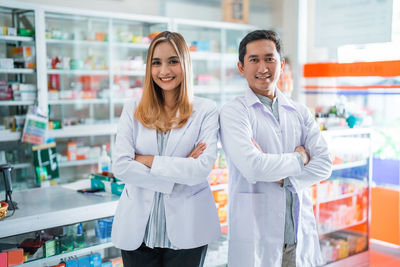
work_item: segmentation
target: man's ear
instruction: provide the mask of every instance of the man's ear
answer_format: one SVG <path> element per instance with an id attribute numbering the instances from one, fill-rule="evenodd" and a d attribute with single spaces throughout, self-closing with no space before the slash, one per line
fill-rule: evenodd
<path id="1" fill-rule="evenodd" d="M 280 65 L 281 71 L 281 73 L 283 73 L 285 64 L 285 60 L 283 57 L 281 61 L 281 67 Z"/>
<path id="2" fill-rule="evenodd" d="M 237 65 L 238 69 L 242 75 L 243 73 L 244 75 L 244 69 L 243 65 L 241 61 L 238 61 Z"/>

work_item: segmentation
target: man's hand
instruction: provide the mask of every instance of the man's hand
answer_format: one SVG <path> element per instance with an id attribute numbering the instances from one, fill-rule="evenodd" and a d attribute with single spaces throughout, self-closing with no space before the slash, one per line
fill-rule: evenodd
<path id="1" fill-rule="evenodd" d="M 256 141 L 252 138 L 251 139 L 251 140 L 255 147 L 261 152 L 263 152 L 261 148 Z"/>
<path id="2" fill-rule="evenodd" d="M 134 160 L 135 160 L 141 163 L 150 168 L 152 167 L 153 159 L 154 161 L 154 156 L 150 155 L 142 155 L 136 154 Z"/>
<path id="3" fill-rule="evenodd" d="M 299 153 L 303 161 L 304 166 L 305 166 L 309 163 L 310 159 L 309 155 L 306 151 L 304 147 L 305 146 L 298 146 L 295 148 L 295 152 Z"/>
<path id="4" fill-rule="evenodd" d="M 187 158 L 191 157 L 195 159 L 197 159 L 203 152 L 206 148 L 206 143 L 202 142 L 199 142 L 197 146 L 193 149 L 187 157 Z"/>

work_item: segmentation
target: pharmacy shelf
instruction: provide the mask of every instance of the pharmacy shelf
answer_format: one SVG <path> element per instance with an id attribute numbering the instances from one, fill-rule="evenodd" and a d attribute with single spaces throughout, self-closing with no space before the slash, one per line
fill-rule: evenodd
<path id="1" fill-rule="evenodd" d="M 351 168 L 364 166 L 368 164 L 368 162 L 365 158 L 365 160 L 363 160 L 352 162 L 340 164 L 333 165 L 332 170 L 334 171 L 336 170 L 349 169 Z"/>
<path id="2" fill-rule="evenodd" d="M 21 137 L 21 133 L 19 132 L 12 132 L 9 130 L 0 130 L 0 142 L 11 141 L 18 141 Z"/>
<path id="3" fill-rule="evenodd" d="M 136 71 L 132 70 L 125 70 L 121 71 L 113 71 L 114 76 L 115 75 L 122 76 L 145 76 L 145 71 L 143 70 Z"/>
<path id="4" fill-rule="evenodd" d="M 221 93 L 221 87 L 217 85 L 196 85 L 193 87 L 194 91 L 193 89 L 194 94 L 202 94 L 200 95 L 209 94 L 215 94 L 220 95 Z"/>
<path id="5" fill-rule="evenodd" d="M 34 166 L 30 163 L 19 163 L 15 164 L 12 164 L 12 167 L 15 169 L 21 169 L 28 168 Z"/>
<path id="6" fill-rule="evenodd" d="M 46 39 L 46 43 L 49 44 L 58 44 L 65 45 L 63 44 L 76 45 L 87 45 L 94 46 L 92 45 L 99 46 L 107 46 L 108 44 L 108 42 L 97 41 L 79 40 L 68 40 L 50 39 Z"/>
<path id="7" fill-rule="evenodd" d="M 94 124 L 92 125 L 82 125 L 68 126 L 64 127 L 61 129 L 49 130 L 49 136 L 56 138 L 80 137 L 83 136 L 94 136 L 107 135 L 116 134 L 117 126 L 116 124 Z"/>
<path id="8" fill-rule="evenodd" d="M 349 198 L 355 196 L 356 196 L 362 193 L 363 192 L 351 192 L 353 193 L 341 194 L 336 196 L 321 200 L 315 203 L 315 204 L 317 203 L 319 204 L 326 203 L 343 199 Z"/>
<path id="9" fill-rule="evenodd" d="M 0 69 L 0 73 L 13 74 L 33 74 L 35 71 L 35 69 L 21 68 L 12 68 L 8 69 Z"/>
<path id="10" fill-rule="evenodd" d="M 48 104 L 53 105 L 74 104 L 105 104 L 109 103 L 109 100 L 107 99 L 65 99 L 61 100 L 50 100 L 49 99 Z"/>
<path id="11" fill-rule="evenodd" d="M 102 196 L 102 197 L 83 194 L 78 193 L 74 190 L 69 189 L 59 186 L 50 186 L 52 187 L 37 188 L 21 191 L 15 191 L 13 194 L 13 200 L 17 202 L 19 209 L 15 211 L 14 215 L 5 219 L 0 221 L 0 238 L 26 233 L 59 226 L 72 224 L 102 218 L 114 216 L 118 201 L 120 197 L 112 194 Z"/>
<path id="12" fill-rule="evenodd" d="M 34 103 L 34 101 L 16 101 L 12 100 L 10 101 L 0 101 L 0 106 L 18 106 L 29 105 L 33 105 Z"/>
<path id="13" fill-rule="evenodd" d="M 239 61 L 238 56 L 238 54 L 234 53 L 225 53 L 222 55 L 223 57 L 224 62 L 225 60 L 230 62 L 234 61 L 232 62 L 236 62 Z"/>
<path id="14" fill-rule="evenodd" d="M 112 42 L 111 45 L 115 47 L 124 47 L 133 49 L 142 50 L 147 50 L 149 48 L 149 44 L 137 43 L 130 43 L 116 42 Z"/>
<path id="15" fill-rule="evenodd" d="M 85 160 L 64 161 L 60 161 L 58 164 L 59 167 L 66 167 L 77 166 L 88 165 L 97 164 L 98 160 L 99 159 L 87 159 Z"/>
<path id="16" fill-rule="evenodd" d="M 91 75 L 104 76 L 109 74 L 109 71 L 107 70 L 70 70 L 52 69 L 48 69 L 47 72 L 49 74 L 55 74 L 74 75 Z"/>
<path id="17" fill-rule="evenodd" d="M 206 52 L 200 51 L 198 52 L 190 52 L 191 59 L 194 60 L 201 60 L 216 61 L 220 61 L 221 59 L 221 53 L 213 52 Z"/>
<path id="18" fill-rule="evenodd" d="M 364 219 L 364 220 L 347 225 L 339 227 L 336 228 L 323 231 L 320 232 L 319 235 L 324 235 L 338 231 L 346 229 L 352 227 L 357 226 L 362 224 L 367 223 L 367 219 Z"/>
<path id="19" fill-rule="evenodd" d="M 34 41 L 33 37 L 17 36 L 8 36 L 0 35 L 0 42 L 4 41 L 7 42 L 17 42 L 15 41 L 24 42 L 32 42 Z"/>
<path id="20" fill-rule="evenodd" d="M 70 257 L 78 257 L 90 254 L 93 252 L 100 251 L 104 249 L 109 248 L 114 246 L 111 241 L 106 243 L 95 245 L 85 248 L 79 249 L 74 250 L 70 252 L 65 252 L 61 254 L 36 260 L 33 260 L 17 266 L 29 267 L 46 266 L 48 266 L 49 262 L 54 262 L 54 265 L 55 264 L 59 263 L 62 259 L 66 259 Z"/>
<path id="21" fill-rule="evenodd" d="M 219 184 L 217 185 L 211 185 L 210 187 L 212 191 L 216 191 L 228 189 L 228 184 Z"/>

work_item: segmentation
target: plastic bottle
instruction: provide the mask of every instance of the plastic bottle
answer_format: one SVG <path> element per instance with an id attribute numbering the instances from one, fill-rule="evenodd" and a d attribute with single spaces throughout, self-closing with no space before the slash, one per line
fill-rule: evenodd
<path id="1" fill-rule="evenodd" d="M 111 171 L 111 160 L 109 156 L 107 154 L 106 147 L 107 146 L 103 145 L 101 155 L 98 161 L 98 172 L 100 173 L 104 171 Z"/>

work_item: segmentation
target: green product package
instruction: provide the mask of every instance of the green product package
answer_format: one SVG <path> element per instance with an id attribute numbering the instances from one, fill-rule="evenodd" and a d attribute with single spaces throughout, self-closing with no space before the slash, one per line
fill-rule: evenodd
<path id="1" fill-rule="evenodd" d="M 56 254 L 56 240 L 50 240 L 45 242 L 45 252 L 44 250 L 45 257 L 50 257 Z"/>

